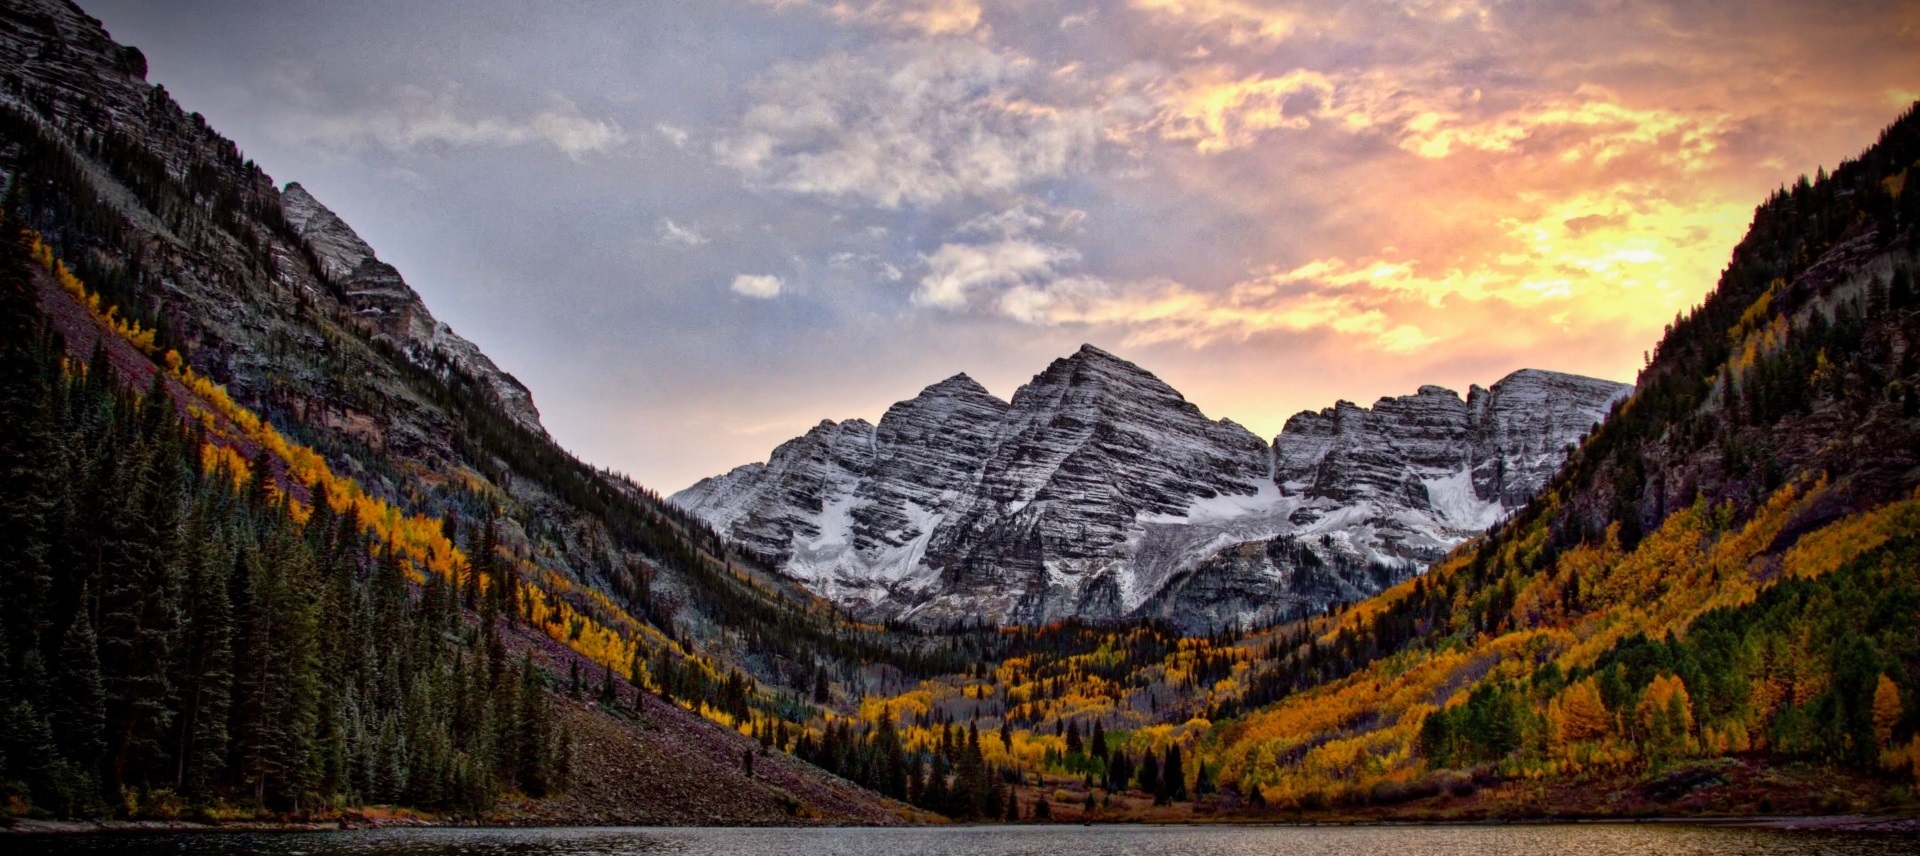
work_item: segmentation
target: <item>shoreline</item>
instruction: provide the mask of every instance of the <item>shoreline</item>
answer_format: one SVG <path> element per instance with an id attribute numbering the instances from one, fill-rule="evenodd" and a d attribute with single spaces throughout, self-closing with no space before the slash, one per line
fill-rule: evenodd
<path id="1" fill-rule="evenodd" d="M 611 830 L 616 829 L 652 830 L 781 828 L 800 829 L 832 828 L 917 829 L 964 828 L 995 828 L 1005 824 L 927 824 L 897 827 L 868 827 L 856 824 L 799 824 L 777 825 L 731 824 L 697 825 L 513 824 L 453 821 L 356 819 L 304 822 L 238 821 L 234 822 L 77 820 L 17 819 L 0 828 L 0 835 L 40 836 L 87 835 L 297 833 L 378 831 L 397 829 L 461 829 L 484 830 L 543 829 Z M 1517 818 L 1443 821 L 1382 819 L 1360 820 L 1287 821 L 1137 822 L 1018 824 L 1008 828 L 1130 827 L 1262 827 L 1285 828 L 1341 827 L 1424 827 L 1643 824 L 1692 825 L 1806 831 L 1885 833 L 1920 833 L 1920 815 L 1828 815 L 1732 817 L 1667 816 L 1638 818 L 1600 817 Z"/>

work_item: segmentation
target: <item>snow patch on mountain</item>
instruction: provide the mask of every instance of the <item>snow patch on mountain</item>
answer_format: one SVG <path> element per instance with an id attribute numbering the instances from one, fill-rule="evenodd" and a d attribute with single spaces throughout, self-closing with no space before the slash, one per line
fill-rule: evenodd
<path id="1" fill-rule="evenodd" d="M 963 373 L 892 406 L 879 422 L 827 422 L 778 448 L 765 464 L 749 464 L 670 496 L 672 501 L 823 595 L 866 615 L 935 624 L 979 620 L 1030 623 L 1073 617 L 1097 619 L 1150 615 L 1194 628 L 1273 617 L 1380 590 L 1493 524 L 1543 485 L 1573 442 L 1629 390 L 1623 384 L 1526 369 L 1466 397 L 1435 385 L 1364 408 L 1349 402 L 1296 415 L 1270 445 L 1229 420 L 1212 420 L 1145 369 L 1090 345 L 1052 364 L 1003 403 Z"/>

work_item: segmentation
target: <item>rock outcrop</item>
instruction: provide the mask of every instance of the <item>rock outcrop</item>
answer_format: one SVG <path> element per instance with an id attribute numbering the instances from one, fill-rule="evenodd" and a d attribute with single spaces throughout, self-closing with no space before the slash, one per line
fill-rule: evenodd
<path id="1" fill-rule="evenodd" d="M 545 434 L 529 390 L 515 378 L 497 367 L 479 348 L 433 317 L 418 294 L 406 282 L 395 267 L 378 259 L 373 249 L 348 225 L 296 182 L 288 184 L 279 196 L 283 219 L 312 251 L 326 280 L 332 284 L 357 321 L 402 350 L 411 362 L 437 372 L 450 365 L 486 384 L 504 411 L 527 429 Z"/>
<path id="2" fill-rule="evenodd" d="M 1090 345 L 1052 364 L 1003 403 L 961 374 L 891 407 L 879 423 L 827 422 L 776 449 L 771 459 L 704 480 L 669 499 L 815 590 L 864 614 L 936 624 L 978 620 L 1030 623 L 1064 618 L 1154 617 L 1192 628 L 1274 618 L 1365 596 L 1419 569 L 1530 497 L 1561 462 L 1567 445 L 1601 419 L 1627 388 L 1617 383 L 1525 369 L 1467 397 L 1433 386 L 1365 408 L 1348 403 L 1295 416 L 1271 446 L 1230 420 L 1211 420 L 1164 382 L 1131 363 Z"/>

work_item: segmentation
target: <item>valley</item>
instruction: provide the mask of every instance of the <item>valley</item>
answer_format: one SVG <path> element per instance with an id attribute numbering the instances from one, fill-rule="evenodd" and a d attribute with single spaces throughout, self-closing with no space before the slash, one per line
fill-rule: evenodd
<path id="1" fill-rule="evenodd" d="M 147 77 L 146 58 L 66 0 L 25 0 L 0 8 L 0 632 L 0 821 L 9 827 L 77 820 L 197 824 L 748 825 L 1432 821 L 1914 814 L 1920 761 L 1920 424 L 1920 107 L 1907 106 L 1861 154 L 1762 200 L 1713 291 L 1668 327 L 1631 386 L 1529 367 L 1461 394 L 1442 387 L 1299 413 L 1271 440 L 1201 410 L 1145 368 L 1092 343 L 1053 361 L 1005 400 L 958 373 L 866 420 L 826 421 L 753 462 L 668 496 L 573 454 L 548 434 L 531 390 L 432 313 L 394 265 L 300 183 L 281 183 Z"/>

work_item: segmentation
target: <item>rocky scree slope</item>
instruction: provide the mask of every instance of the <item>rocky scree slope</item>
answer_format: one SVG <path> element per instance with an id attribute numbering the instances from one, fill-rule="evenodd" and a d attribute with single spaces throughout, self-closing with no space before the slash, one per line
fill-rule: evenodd
<path id="1" fill-rule="evenodd" d="M 1229 420 L 1211 421 L 1176 391 L 1139 366 L 1090 345 L 1055 362 L 1003 403 L 962 373 L 892 406 L 878 423 L 827 421 L 775 450 L 769 460 L 701 481 L 668 499 L 822 594 L 867 615 L 935 625 L 979 617 L 998 622 L 1037 623 L 1063 618 L 1155 617 L 1191 629 L 1276 618 L 1366 596 L 1413 572 L 1527 500 L 1561 462 L 1570 443 L 1591 429 L 1628 390 L 1618 383 L 1526 369 L 1466 397 L 1434 386 L 1366 408 L 1347 403 L 1293 417 L 1271 445 Z"/>

